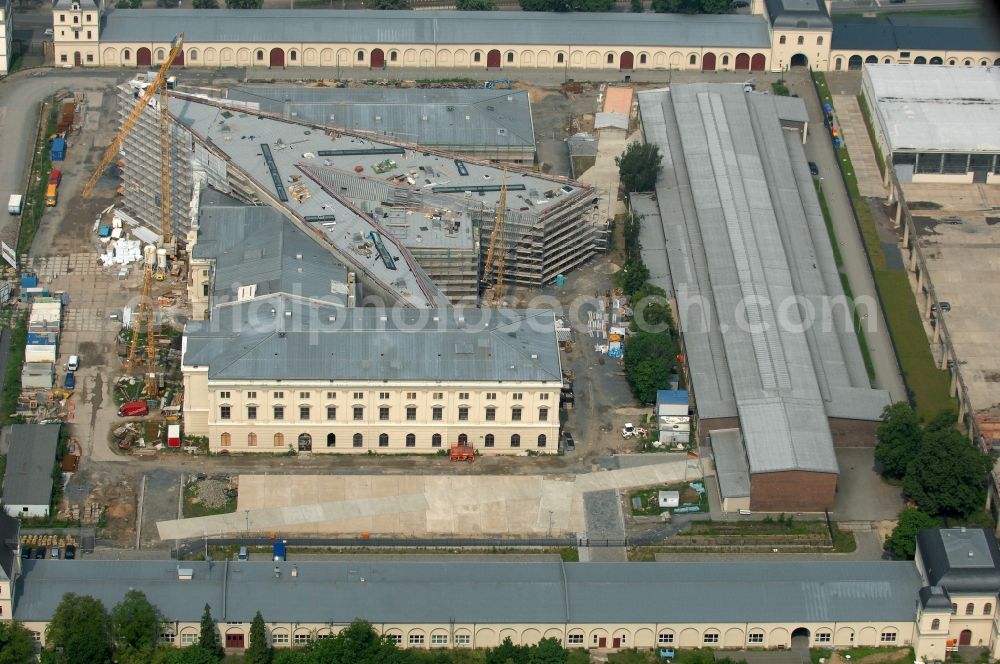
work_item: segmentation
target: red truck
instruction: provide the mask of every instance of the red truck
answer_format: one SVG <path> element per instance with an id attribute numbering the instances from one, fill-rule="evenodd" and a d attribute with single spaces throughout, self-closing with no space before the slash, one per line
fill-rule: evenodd
<path id="1" fill-rule="evenodd" d="M 117 412 L 120 417 L 138 416 L 144 416 L 148 414 L 148 407 L 146 401 L 141 400 L 124 402 Z"/>
<path id="2" fill-rule="evenodd" d="M 56 169 L 52 169 L 50 173 L 50 177 L 47 184 L 53 184 L 57 185 L 61 184 L 61 180 L 62 174 L 60 170 Z"/>

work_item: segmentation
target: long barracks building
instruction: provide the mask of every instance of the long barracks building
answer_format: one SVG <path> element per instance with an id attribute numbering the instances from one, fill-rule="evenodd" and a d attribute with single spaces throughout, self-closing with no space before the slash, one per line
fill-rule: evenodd
<path id="1" fill-rule="evenodd" d="M 609 13 L 560 14 L 516 12 L 317 10 L 105 10 L 102 0 L 57 0 L 53 9 L 54 53 L 56 66 L 149 67 L 164 62 L 173 38 L 183 31 L 186 43 L 174 66 L 278 68 L 315 67 L 378 69 L 405 68 L 611 70 L 633 71 L 655 69 L 777 71 L 798 65 L 820 70 L 860 69 L 863 63 L 923 63 L 974 66 L 1000 64 L 1000 39 L 978 20 L 929 17 L 830 18 L 829 0 L 754 0 L 750 15 L 700 15 Z"/>

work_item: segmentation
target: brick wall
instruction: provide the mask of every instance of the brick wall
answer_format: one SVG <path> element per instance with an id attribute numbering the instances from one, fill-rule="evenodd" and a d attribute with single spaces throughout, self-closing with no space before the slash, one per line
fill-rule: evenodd
<path id="1" fill-rule="evenodd" d="M 758 511 L 789 512 L 797 511 L 818 512 L 833 508 L 834 499 L 838 475 L 803 471 L 787 471 L 781 472 L 756 474 L 751 476 L 751 510 Z"/>
<path id="2" fill-rule="evenodd" d="M 856 420 L 840 418 L 829 418 L 829 424 L 835 447 L 874 447 L 876 443 L 875 432 L 879 422 L 862 420 Z"/>

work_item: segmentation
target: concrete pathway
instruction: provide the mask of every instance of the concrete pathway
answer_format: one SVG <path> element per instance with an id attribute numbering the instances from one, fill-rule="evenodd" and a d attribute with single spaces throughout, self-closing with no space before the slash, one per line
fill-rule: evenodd
<path id="1" fill-rule="evenodd" d="M 302 476 L 240 475 L 240 497 L 236 513 L 156 523 L 162 540 L 184 539 L 230 533 L 282 532 L 280 533 L 403 535 L 416 537 L 438 535 L 465 536 L 494 535 L 544 536 L 573 535 L 587 531 L 583 495 L 589 492 L 618 490 L 698 479 L 701 473 L 688 467 L 686 455 L 679 454 L 659 464 L 569 476 L 408 476 L 344 475 Z"/>
<path id="2" fill-rule="evenodd" d="M 907 397 L 886 321 L 878 303 L 875 286 L 857 225 L 854 219 L 849 198 L 839 171 L 828 132 L 823 131 L 823 115 L 819 100 L 807 75 L 797 74 L 788 78 L 790 86 L 805 102 L 813 128 L 806 144 L 807 158 L 818 165 L 822 180 L 822 188 L 829 210 L 844 262 L 842 269 L 848 278 L 856 300 L 871 303 L 869 311 L 861 310 L 868 317 L 864 319 L 864 334 L 869 347 L 876 375 L 874 385 L 889 392 L 893 401 L 904 401 Z"/>
<path id="3" fill-rule="evenodd" d="M 877 162 L 876 156 L 857 97 L 846 95 L 832 95 L 835 111 L 858 182 L 859 191 L 864 197 L 884 198 L 887 194 Z"/>

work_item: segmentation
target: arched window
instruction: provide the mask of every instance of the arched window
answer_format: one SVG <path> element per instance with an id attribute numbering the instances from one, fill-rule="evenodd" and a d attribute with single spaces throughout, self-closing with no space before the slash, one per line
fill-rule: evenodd
<path id="1" fill-rule="evenodd" d="M 927 62 L 925 57 L 921 56 L 917 56 L 914 60 L 914 64 L 923 65 Z"/>
<path id="2" fill-rule="evenodd" d="M 463 433 L 461 433 L 458 437 L 458 443 L 462 445 L 466 445 L 468 442 L 468 438 L 467 434 Z"/>
<path id="3" fill-rule="evenodd" d="M 257 50 L 256 53 L 255 57 L 257 61 L 263 61 L 264 59 L 264 51 L 262 50 Z"/>
<path id="4" fill-rule="evenodd" d="M 949 59 L 948 64 L 952 66 L 956 64 L 956 60 L 953 58 L 951 59 Z"/>
<path id="5" fill-rule="evenodd" d="M 782 45 L 786 43 L 786 37 L 785 35 L 781 35 L 779 38 L 779 44 L 783 44 Z"/>
<path id="6" fill-rule="evenodd" d="M 381 433 L 378 440 L 379 447 L 387 447 L 389 444 L 389 438 L 387 433 Z"/>
<path id="7" fill-rule="evenodd" d="M 415 447 L 416 438 L 413 433 L 406 434 L 405 443 L 406 447 Z"/>
<path id="8" fill-rule="evenodd" d="M 824 36 L 818 36 L 817 39 L 817 45 L 823 45 L 824 38 L 822 37 Z"/>
<path id="9" fill-rule="evenodd" d="M 352 441 L 353 447 L 362 447 L 363 443 L 363 437 L 361 433 L 354 433 Z"/>
<path id="10" fill-rule="evenodd" d="M 723 55 L 722 60 L 722 65 L 726 67 L 729 63 L 729 56 L 727 55 Z"/>
<path id="11" fill-rule="evenodd" d="M 506 61 L 509 63 L 513 63 L 514 59 L 514 53 L 509 51 L 506 55 Z"/>
<path id="12" fill-rule="evenodd" d="M 560 52 L 560 53 L 557 54 L 556 58 L 556 62 L 560 64 L 564 63 L 564 54 Z"/>
<path id="13" fill-rule="evenodd" d="M 689 64 L 694 66 L 697 62 L 697 57 L 695 54 L 691 54 L 689 58 Z"/>
<path id="14" fill-rule="evenodd" d="M 983 614 L 984 615 L 991 615 L 992 611 L 992 604 L 988 602 L 984 605 Z"/>
<path id="15" fill-rule="evenodd" d="M 537 439 L 537 447 L 542 448 L 546 447 L 547 442 L 546 435 L 544 434 L 540 434 Z"/>
<path id="16" fill-rule="evenodd" d="M 797 44 L 799 45 L 803 45 L 804 43 L 804 36 L 799 35 L 797 39 Z"/>
<path id="17" fill-rule="evenodd" d="M 156 57 L 157 61 L 163 61 L 165 57 L 165 53 L 163 49 L 157 49 L 156 53 Z"/>
<path id="18" fill-rule="evenodd" d="M 940 627 L 940 619 L 936 618 L 932 620 L 931 625 L 931 629 L 934 630 L 938 630 Z"/>
<path id="19" fill-rule="evenodd" d="M 359 62 L 363 62 L 365 56 L 364 51 L 358 51 L 356 55 L 356 60 Z"/>
<path id="20" fill-rule="evenodd" d="M 639 63 L 642 64 L 646 64 L 647 60 L 647 55 L 645 54 L 640 54 L 639 59 Z"/>
<path id="21" fill-rule="evenodd" d="M 608 53 L 607 56 L 606 60 L 608 64 L 613 64 L 614 62 L 614 54 L 612 53 Z"/>
<path id="22" fill-rule="evenodd" d="M 225 432 L 220 435 L 221 446 L 226 447 L 231 446 L 231 433 Z"/>
<path id="23" fill-rule="evenodd" d="M 326 439 L 326 443 L 327 447 L 335 447 L 336 443 L 336 437 L 335 433 L 328 433 Z"/>
<path id="24" fill-rule="evenodd" d="M 248 432 L 247 437 L 247 442 L 248 446 L 253 447 L 257 446 L 257 434 L 253 432 Z"/>
<path id="25" fill-rule="evenodd" d="M 493 434 L 486 434 L 485 439 L 485 447 L 494 447 L 495 443 L 495 439 Z"/>
<path id="26" fill-rule="evenodd" d="M 842 58 L 836 58 L 835 61 L 835 70 L 838 71 L 842 70 L 842 66 L 843 62 Z"/>
<path id="27" fill-rule="evenodd" d="M 131 54 L 129 49 L 125 49 L 122 54 L 123 60 L 128 61 L 131 59 Z"/>
<path id="28" fill-rule="evenodd" d="M 514 434 L 511 436 L 510 443 L 511 447 L 514 448 L 520 447 L 520 434 Z"/>
<path id="29" fill-rule="evenodd" d="M 432 447 L 441 447 L 442 443 L 442 438 L 441 434 L 435 433 L 432 437 Z"/>
<path id="30" fill-rule="evenodd" d="M 975 607 L 974 603 L 968 602 L 965 608 L 965 615 L 974 615 Z"/>
<path id="31" fill-rule="evenodd" d="M 293 62 L 297 60 L 297 53 L 294 49 L 289 52 L 289 57 L 290 61 L 294 61 Z"/>
<path id="32" fill-rule="evenodd" d="M 473 53 L 473 61 L 477 63 L 482 61 L 481 60 L 481 56 L 482 56 L 481 52 L 477 51 Z"/>
<path id="33" fill-rule="evenodd" d="M 963 63 L 964 66 L 971 66 L 973 63 L 971 59 L 965 59 Z"/>
<path id="34" fill-rule="evenodd" d="M 390 61 L 395 63 L 398 59 L 398 52 L 394 50 L 390 52 Z"/>
<path id="35" fill-rule="evenodd" d="M 190 49 L 188 52 L 188 58 L 192 61 L 197 61 L 198 59 L 198 51 L 195 49 Z"/>
<path id="36" fill-rule="evenodd" d="M 274 433 L 274 447 L 284 447 L 284 437 L 282 433 Z"/>
<path id="37" fill-rule="evenodd" d="M 958 607 L 956 603 L 952 603 L 951 607 L 951 611 L 952 615 L 956 615 L 957 613 Z"/>

